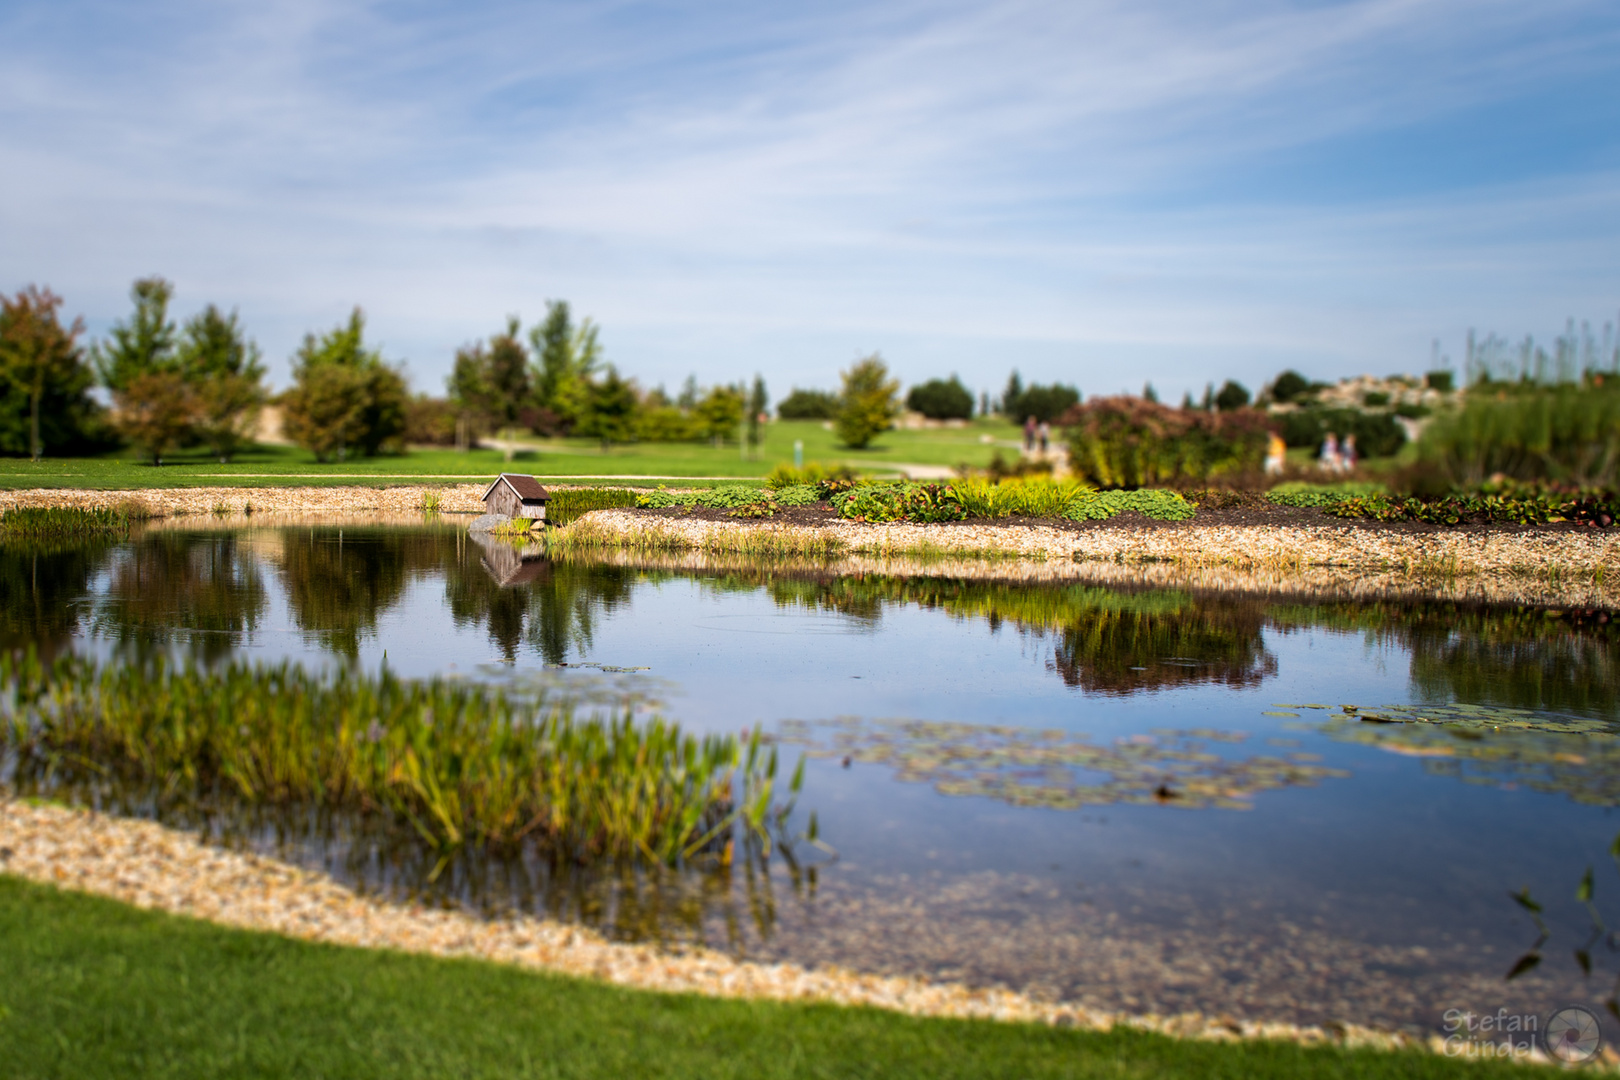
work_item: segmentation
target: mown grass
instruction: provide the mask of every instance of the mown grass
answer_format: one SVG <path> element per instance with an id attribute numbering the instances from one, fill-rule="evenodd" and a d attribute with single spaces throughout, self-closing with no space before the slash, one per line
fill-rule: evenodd
<path id="1" fill-rule="evenodd" d="M 658 718 L 575 717 L 569 708 L 515 698 L 474 684 L 402 681 L 389 674 L 311 674 L 296 666 L 263 667 L 236 662 L 207 671 L 168 665 L 162 658 L 145 665 L 107 664 L 70 656 L 45 665 L 31 657 L 0 656 L 0 741 L 16 786 L 27 792 L 64 793 L 99 804 L 152 805 L 185 813 L 242 816 L 240 808 L 305 809 L 392 820 L 448 859 L 467 844 L 509 851 L 532 845 L 553 857 L 584 862 L 605 858 L 640 858 L 671 865 L 698 857 L 727 859 L 736 835 L 768 841 L 777 753 L 729 736 L 692 737 Z"/>
<path id="2" fill-rule="evenodd" d="M 969 1078 L 1034 1077 L 1482 1077 L 1522 1075 L 1522 1068 L 1502 1064 L 1461 1062 L 1421 1053 L 1394 1054 L 1258 1042 L 1227 1044 L 1185 1041 L 1128 1031 L 1090 1033 L 992 1022 L 916 1019 L 873 1009 L 716 999 L 638 991 L 470 960 L 449 960 L 305 943 L 269 934 L 234 930 L 0 876 L 0 1036 L 6 1076 L 21 1078 L 399 1077 L 739 1078 L 834 1077 Z"/>
<path id="3" fill-rule="evenodd" d="M 590 439 L 533 440 L 533 450 L 519 452 L 512 461 L 497 450 L 420 449 L 397 455 L 322 464 L 309 452 L 298 447 L 258 445 L 246 449 L 225 466 L 201 449 L 166 454 L 160 468 L 128 452 L 85 458 L 51 458 L 36 463 L 23 458 L 0 458 L 0 489 L 68 487 L 113 490 L 198 486 L 377 485 L 441 478 L 448 482 L 489 479 L 504 471 L 581 480 L 605 480 L 623 476 L 764 478 L 776 467 L 793 462 L 795 442 L 802 442 L 809 458 L 847 464 L 861 472 L 882 473 L 902 464 L 985 467 L 999 444 L 1015 443 L 1019 436 L 1016 427 L 994 419 L 962 429 L 895 430 L 879 436 L 872 446 L 858 451 L 839 445 L 834 434 L 814 421 L 779 421 L 765 426 L 764 439 L 755 456 L 745 459 L 735 445 L 716 447 L 701 443 L 644 443 L 604 448 Z"/>

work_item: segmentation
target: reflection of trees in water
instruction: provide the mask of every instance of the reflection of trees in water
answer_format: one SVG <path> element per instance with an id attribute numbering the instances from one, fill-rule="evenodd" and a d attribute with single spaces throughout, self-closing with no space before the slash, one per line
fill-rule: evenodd
<path id="1" fill-rule="evenodd" d="M 9 539 L 0 544 L 0 647 L 17 650 L 33 644 L 45 658 L 52 657 L 68 648 L 72 635 L 80 629 L 81 602 L 89 591 L 91 579 L 113 546 L 107 539 L 65 542 Z"/>
<path id="2" fill-rule="evenodd" d="M 1392 644 L 1410 653 L 1411 682 L 1415 696 L 1431 701 L 1455 699 L 1486 704 L 1612 715 L 1620 711 L 1620 623 L 1606 613 L 1526 608 L 1487 608 L 1445 603 L 1348 603 L 1274 607 L 1270 618 L 1281 629 L 1333 629 L 1364 632 L 1370 642 Z"/>
<path id="3" fill-rule="evenodd" d="M 456 626 L 486 625 L 491 639 L 505 660 L 514 661 L 525 642 L 548 663 L 564 663 L 571 647 L 581 654 L 590 649 L 600 616 L 627 601 L 634 584 L 642 575 L 635 570 L 586 563 L 548 562 L 527 575 L 523 583 L 503 586 L 485 565 L 485 554 L 478 544 L 467 542 L 445 563 L 447 603 Z"/>
<path id="4" fill-rule="evenodd" d="M 1178 606 L 1155 602 L 1173 594 L 1134 596 L 1107 593 L 1086 612 L 1062 625 L 1050 667 L 1068 685 L 1100 693 L 1125 694 L 1191 684 L 1219 683 L 1235 688 L 1253 687 L 1278 673 L 1277 658 L 1263 647 L 1264 605 L 1257 603 L 1214 603 L 1190 598 Z"/>
<path id="5" fill-rule="evenodd" d="M 266 587 L 255 558 L 243 551 L 235 535 L 156 532 L 139 536 L 109 560 L 107 593 L 97 601 L 94 622 L 96 632 L 114 640 L 121 650 L 145 656 L 155 648 L 176 640 L 186 642 L 194 656 L 211 663 L 226 658 L 241 643 L 244 635 L 256 629 L 268 606 Z"/>
<path id="6" fill-rule="evenodd" d="M 411 575 L 437 570 L 455 555 L 457 535 L 448 531 L 389 529 L 292 529 L 282 530 L 281 574 L 289 605 L 300 629 L 331 651 L 351 660 L 357 659 L 361 639 L 374 635 L 380 615 L 401 600 Z"/>
<path id="7" fill-rule="evenodd" d="M 1129 592 L 1086 586 L 1051 587 L 929 578 L 874 578 L 774 578 L 764 583 L 779 605 L 833 611 L 875 623 L 885 604 L 914 605 L 965 620 L 985 622 L 994 632 L 1009 624 L 1022 632 L 1054 637 L 1056 646 L 1047 666 L 1069 685 L 1092 691 L 1123 694 L 1186 684 L 1221 683 L 1236 687 L 1254 686 L 1277 672 L 1277 659 L 1264 648 L 1265 605 L 1258 601 L 1196 597 L 1172 589 Z M 735 575 L 714 583 L 717 587 L 758 588 Z"/>

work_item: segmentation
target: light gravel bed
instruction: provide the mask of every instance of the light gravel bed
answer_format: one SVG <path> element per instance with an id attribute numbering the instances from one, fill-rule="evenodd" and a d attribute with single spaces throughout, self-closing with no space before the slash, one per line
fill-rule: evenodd
<path id="1" fill-rule="evenodd" d="M 590 532 L 603 541 L 618 539 L 624 546 L 719 551 L 747 549 L 752 539 L 808 547 L 817 540 L 833 540 L 850 553 L 883 556 L 917 551 L 938 554 L 1002 554 L 1019 558 L 1286 569 L 1320 567 L 1380 573 L 1467 575 L 1481 573 L 1524 577 L 1581 576 L 1601 582 L 1620 568 L 1620 537 L 1605 531 L 1434 532 L 1422 534 L 1333 525 L 1198 525 L 1195 521 L 1172 528 L 1119 525 L 1076 532 L 1048 526 L 982 524 L 942 527 L 911 524 L 870 524 L 841 521 L 817 527 L 652 517 L 627 510 L 600 510 L 586 515 L 569 528 Z"/>
<path id="2" fill-rule="evenodd" d="M 357 895 L 328 877 L 261 856 L 241 854 L 200 843 L 196 836 L 152 823 L 9 799 L 0 803 L 0 870 L 37 882 L 110 897 L 136 906 L 312 941 L 451 957 L 474 957 L 650 990 L 833 1003 L 877 1007 L 915 1015 L 982 1018 L 1106 1030 L 1117 1025 L 1201 1039 L 1267 1038 L 1392 1048 L 1440 1043 L 1352 1025 L 1310 1026 L 1235 1020 L 1193 1013 L 1174 1016 L 1111 1014 L 1071 1004 L 1045 1003 L 1020 994 L 823 968 L 739 961 L 709 950 L 663 951 L 651 946 L 611 943 L 582 928 L 527 916 L 486 921 L 464 913 L 393 904 Z"/>

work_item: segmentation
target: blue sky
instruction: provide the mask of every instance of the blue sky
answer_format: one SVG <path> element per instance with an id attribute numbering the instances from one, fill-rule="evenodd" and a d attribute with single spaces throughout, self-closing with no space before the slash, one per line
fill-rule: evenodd
<path id="1" fill-rule="evenodd" d="M 1571 316 L 1600 326 L 1620 309 L 1620 12 L 1614 1 L 1360 0 L 1356 2 L 827 2 L 813 6 L 661 3 L 29 2 L 0 1 L 0 289 L 48 283 L 99 333 L 126 312 L 129 281 L 155 271 L 176 282 L 181 315 L 209 302 L 239 308 L 282 384 L 297 340 L 361 305 L 388 357 L 405 362 L 418 389 L 439 391 L 456 347 L 563 297 L 601 324 L 609 358 L 648 385 L 764 376 L 777 397 L 793 385 L 831 387 L 851 358 L 879 349 L 907 382 L 958 371 L 972 387 L 997 390 L 1015 365 L 1027 379 L 1072 381 L 1090 395 L 1157 385 L 1167 397 L 1230 375 L 1255 387 L 1286 365 L 1316 377 L 1422 370 L 1434 339 L 1456 357 L 1467 329 L 1551 338 Z"/>

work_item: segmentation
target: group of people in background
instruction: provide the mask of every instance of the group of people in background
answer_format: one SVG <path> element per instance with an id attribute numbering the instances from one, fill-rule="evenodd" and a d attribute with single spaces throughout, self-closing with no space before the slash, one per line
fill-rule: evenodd
<path id="1" fill-rule="evenodd" d="M 1323 471 L 1333 473 L 1346 473 L 1354 470 L 1358 462 L 1355 434 L 1347 434 L 1341 442 L 1334 433 L 1328 433 L 1324 439 L 1319 454 L 1319 466 Z"/>
<path id="2" fill-rule="evenodd" d="M 1039 454 L 1045 456 L 1048 452 L 1051 435 L 1051 428 L 1049 422 L 1038 420 L 1032 415 L 1027 418 L 1023 428 L 1024 440 L 1024 448 L 1026 453 L 1034 453 L 1038 444 Z"/>

